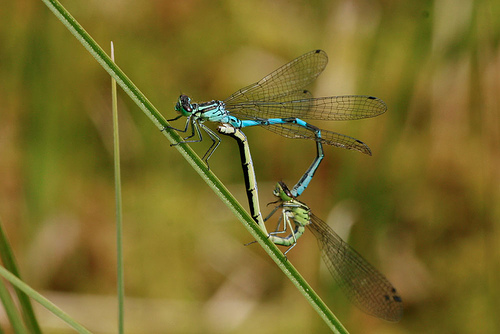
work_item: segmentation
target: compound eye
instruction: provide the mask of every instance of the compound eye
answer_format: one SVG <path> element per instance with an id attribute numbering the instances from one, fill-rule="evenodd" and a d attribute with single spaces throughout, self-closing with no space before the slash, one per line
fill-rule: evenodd
<path id="1" fill-rule="evenodd" d="M 188 102 L 187 104 L 183 104 L 182 106 L 184 110 L 190 113 L 192 112 L 192 109 L 190 104 Z"/>
<path id="2" fill-rule="evenodd" d="M 181 95 L 179 99 L 178 105 L 180 102 L 180 106 L 187 112 L 192 112 L 192 107 L 190 102 L 190 98 L 189 97 L 185 95 Z"/>
<path id="3" fill-rule="evenodd" d="M 291 192 L 285 183 L 281 181 L 279 181 L 278 183 L 277 190 L 279 186 L 280 187 L 285 195 L 291 198 L 294 198 Z"/>

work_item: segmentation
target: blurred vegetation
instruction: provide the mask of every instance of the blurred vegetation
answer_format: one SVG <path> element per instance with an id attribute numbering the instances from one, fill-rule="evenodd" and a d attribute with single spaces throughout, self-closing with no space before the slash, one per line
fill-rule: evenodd
<path id="1" fill-rule="evenodd" d="M 307 234 L 288 256 L 352 333 L 496 333 L 500 331 L 500 260 L 500 48 L 500 2 L 490 1 L 253 1 L 140 1 L 69 2 L 63 4 L 105 49 L 113 39 L 117 63 L 167 118 L 175 116 L 173 108 L 180 91 L 199 101 L 223 98 L 315 47 L 327 51 L 330 64 L 311 89 L 315 96 L 369 94 L 383 99 L 389 106 L 387 114 L 371 120 L 314 124 L 361 139 L 372 148 L 373 157 L 327 147 L 325 161 L 301 200 L 340 231 L 347 231 L 350 243 L 392 281 L 404 298 L 405 314 L 400 324 L 386 323 L 361 313 L 346 301 L 323 266 L 313 237 Z M 110 78 L 41 2 L 16 1 L 3 3 L 0 24 L 0 211 L 26 282 L 43 293 L 95 333 L 115 333 L 115 253 Z M 258 246 L 242 246 L 251 240 L 243 228 L 136 106 L 122 93 L 119 103 L 121 135 L 126 275 L 126 327 L 129 333 L 326 333 L 327 327 Z M 258 128 L 248 130 L 263 205 L 271 200 L 275 181 L 296 182 L 316 153 L 312 142 L 288 140 Z M 225 140 L 210 161 L 213 170 L 243 204 L 246 200 L 236 144 Z M 69 333 L 52 315 L 38 309 L 46 333 Z M 202 155 L 208 142 L 192 145 Z"/>

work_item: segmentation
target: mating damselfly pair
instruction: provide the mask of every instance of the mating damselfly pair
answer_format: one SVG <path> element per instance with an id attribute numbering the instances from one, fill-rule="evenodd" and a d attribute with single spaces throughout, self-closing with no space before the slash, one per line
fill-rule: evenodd
<path id="1" fill-rule="evenodd" d="M 313 215 L 305 204 L 296 199 L 307 187 L 324 156 L 322 144 L 354 150 L 371 155 L 371 151 L 366 144 L 354 138 L 334 132 L 320 129 L 302 119 L 333 120 L 353 120 L 377 116 L 385 112 L 387 108 L 383 101 L 375 97 L 356 95 L 313 98 L 310 92 L 304 89 L 309 84 L 325 69 L 328 59 L 326 53 L 321 50 L 314 50 L 286 64 L 257 82 L 239 90 L 223 101 L 217 100 L 201 103 L 192 103 L 190 98 L 184 94 L 180 96 L 175 108 L 181 115 L 168 121 L 176 120 L 184 116 L 188 118 L 183 129 L 171 128 L 183 132 L 188 132 L 191 125 L 191 132 L 181 143 L 200 142 L 203 138 L 200 128 L 211 138 L 212 144 L 202 158 L 208 164 L 209 159 L 220 143 L 220 137 L 203 123 L 207 121 L 220 123 L 219 132 L 233 137 L 240 143 L 240 154 L 244 172 L 251 214 L 258 225 L 267 233 L 264 222 L 281 207 L 282 213 L 283 230 L 268 234 L 271 241 L 279 245 L 289 246 L 288 252 L 296 243 L 307 225 L 317 238 L 322 249 L 324 259 L 333 276 L 353 303 L 368 313 L 387 320 L 396 321 L 401 317 L 402 311 L 401 299 L 387 279 L 375 269 L 346 243 L 326 224 Z M 274 193 L 280 203 L 267 219 L 262 220 L 259 205 L 256 182 L 247 141 L 241 129 L 257 125 L 288 138 L 310 139 L 316 141 L 317 155 L 313 162 L 293 188 L 289 190 L 284 183 L 278 183 Z M 285 233 L 288 226 L 292 233 L 286 237 L 279 236 L 280 233 Z"/>

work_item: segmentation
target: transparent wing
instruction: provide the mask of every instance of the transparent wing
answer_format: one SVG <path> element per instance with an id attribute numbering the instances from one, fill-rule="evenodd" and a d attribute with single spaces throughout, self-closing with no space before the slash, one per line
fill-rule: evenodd
<path id="1" fill-rule="evenodd" d="M 349 299 L 358 307 L 367 313 L 389 321 L 396 321 L 400 320 L 403 310 L 402 301 L 396 290 L 388 280 L 358 253 L 338 236 L 328 225 L 317 217 L 311 214 L 311 224 L 307 225 L 318 240 L 319 245 L 322 251 L 322 257 L 332 275 Z"/>
<path id="2" fill-rule="evenodd" d="M 386 104 L 381 100 L 375 97 L 358 95 L 340 96 L 314 98 L 301 98 L 307 95 L 296 92 L 293 94 L 281 96 L 277 100 L 259 101 L 249 101 L 243 102 L 233 105 L 226 105 L 226 109 L 233 115 L 239 118 L 244 119 L 251 117 L 270 118 L 278 118 L 297 117 L 305 120 L 310 119 L 333 120 L 353 120 L 374 117 L 384 113 L 387 109 Z"/>
<path id="3" fill-rule="evenodd" d="M 224 101 L 226 105 L 233 105 L 249 101 L 268 101 L 280 96 L 286 95 L 290 92 L 297 91 L 303 88 L 316 79 L 319 74 L 323 71 L 327 64 L 328 58 L 325 52 L 321 50 L 314 50 L 303 55 L 284 65 L 257 82 L 237 91 Z"/>
<path id="4" fill-rule="evenodd" d="M 295 100 L 303 100 L 307 101 L 312 99 L 312 93 L 307 90 L 302 89 L 294 91 L 288 92 L 284 94 L 272 97 L 271 97 L 266 101 L 272 104 L 279 104 Z"/>
<path id="5" fill-rule="evenodd" d="M 297 90 L 299 91 L 294 91 L 278 96 L 270 98 L 268 102 L 246 102 L 230 106 L 225 108 L 230 112 L 230 114 L 242 120 L 249 119 L 276 118 L 283 118 L 280 116 L 275 116 L 267 111 L 264 109 L 266 105 L 279 106 L 283 104 L 287 104 L 287 114 L 294 115 L 293 117 L 299 118 L 307 112 L 312 105 L 312 94 L 307 90 Z M 288 101 L 301 101 L 301 103 L 290 105 Z"/>
<path id="6" fill-rule="evenodd" d="M 334 132 L 325 130 L 321 130 L 321 138 L 317 138 L 314 132 L 296 124 L 291 123 L 289 124 L 285 124 L 262 126 L 266 129 L 285 137 L 295 139 L 309 139 L 321 142 L 321 143 L 345 149 L 358 151 L 371 156 L 371 151 L 367 145 L 358 139 Z"/>

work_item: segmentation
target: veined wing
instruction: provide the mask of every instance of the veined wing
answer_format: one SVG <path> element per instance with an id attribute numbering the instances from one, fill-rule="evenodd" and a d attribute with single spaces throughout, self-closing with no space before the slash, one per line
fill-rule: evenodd
<path id="1" fill-rule="evenodd" d="M 290 101 L 302 101 L 302 103 L 287 106 L 287 114 L 292 114 L 296 117 L 299 118 L 307 112 L 309 111 L 307 106 L 311 107 L 312 95 L 308 90 L 304 90 L 299 90 L 293 91 L 280 95 L 269 98 L 269 101 L 263 102 L 247 102 L 225 107 L 230 113 L 232 115 L 243 120 L 247 119 L 268 118 L 273 118 L 276 117 L 261 108 L 268 104 L 277 106 L 288 103 Z M 275 118 L 281 118 L 279 115 Z"/>
<path id="2" fill-rule="evenodd" d="M 233 115 L 239 118 L 244 119 L 249 117 L 274 118 L 280 118 L 295 117 L 303 119 L 342 120 L 353 120 L 374 117 L 384 113 L 387 109 L 386 104 L 381 100 L 373 96 L 354 95 L 312 98 L 304 98 L 294 99 L 301 96 L 300 92 L 295 92 L 297 93 L 280 97 L 276 100 L 262 101 L 254 101 L 242 102 L 236 105 L 226 105 L 227 110 Z"/>
<path id="3" fill-rule="evenodd" d="M 310 91 L 303 89 L 299 89 L 301 90 L 297 90 L 284 93 L 283 94 L 272 97 L 270 97 L 266 102 L 278 104 L 276 103 L 284 103 L 289 101 L 298 100 L 308 100 L 313 99 L 313 95 Z"/>
<path id="4" fill-rule="evenodd" d="M 233 105 L 250 101 L 268 101 L 280 96 L 286 95 L 290 92 L 297 91 L 303 88 L 316 79 L 319 74 L 323 71 L 327 64 L 328 58 L 325 52 L 321 50 L 315 50 L 305 54 L 286 64 L 269 74 L 259 81 L 237 91 L 224 101 L 227 107 Z"/>
<path id="5" fill-rule="evenodd" d="M 358 307 L 369 314 L 390 321 L 396 321 L 400 320 L 403 310 L 402 301 L 396 290 L 383 274 L 379 272 L 358 253 L 338 236 L 327 224 L 317 217 L 311 214 L 311 224 L 307 225 L 318 240 L 319 245 L 322 251 L 322 256 L 330 272 L 350 300 Z"/>
<path id="6" fill-rule="evenodd" d="M 309 139 L 321 142 L 321 143 L 345 149 L 358 151 L 371 156 L 371 151 L 367 145 L 361 141 L 352 137 L 326 130 L 321 130 L 321 138 L 317 138 L 315 133 L 311 130 L 293 123 L 286 123 L 284 124 L 262 126 L 266 129 L 285 137 L 295 139 Z"/>

